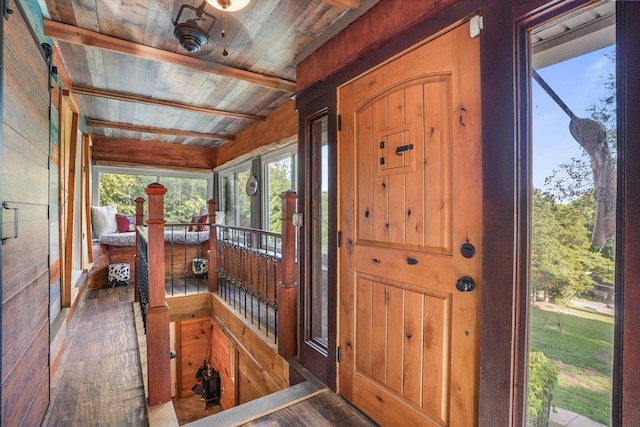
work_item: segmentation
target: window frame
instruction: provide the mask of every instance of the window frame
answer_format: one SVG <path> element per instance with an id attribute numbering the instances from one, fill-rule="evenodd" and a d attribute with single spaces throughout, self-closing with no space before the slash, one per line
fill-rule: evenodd
<path id="1" fill-rule="evenodd" d="M 212 199 L 213 195 L 213 173 L 201 172 L 194 172 L 178 171 L 167 169 L 143 169 L 131 167 L 101 166 L 94 165 L 92 169 L 92 179 L 91 198 L 93 206 L 101 206 L 100 195 L 100 182 L 101 174 L 105 173 L 147 176 L 155 177 L 155 182 L 160 182 L 161 177 L 183 178 L 196 179 L 207 179 L 207 189 L 206 200 Z M 145 194 L 140 194 L 139 197 L 145 197 Z"/>
<path id="2" fill-rule="evenodd" d="M 262 228 L 266 230 L 270 223 L 269 212 L 269 190 L 268 167 L 269 164 L 289 158 L 291 162 L 291 190 L 298 191 L 298 148 L 297 142 L 281 148 L 270 151 L 260 157 L 261 165 L 260 196 L 262 198 L 261 209 L 261 222 Z"/>
<path id="3" fill-rule="evenodd" d="M 244 172 L 248 170 L 251 175 L 251 161 L 250 159 L 237 165 L 227 168 L 221 170 L 217 172 L 218 176 L 217 178 L 219 191 L 217 204 L 216 209 L 219 211 L 226 212 L 225 200 L 224 193 L 225 189 L 224 184 L 224 179 L 241 172 Z M 225 225 L 238 226 L 239 219 L 238 212 L 234 210 L 234 224 L 227 224 L 225 215 Z"/>

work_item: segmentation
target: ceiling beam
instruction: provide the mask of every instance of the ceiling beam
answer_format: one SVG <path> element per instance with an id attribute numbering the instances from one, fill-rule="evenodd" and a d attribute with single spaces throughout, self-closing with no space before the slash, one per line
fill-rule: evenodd
<path id="1" fill-rule="evenodd" d="M 168 135 L 191 138 L 197 138 L 215 140 L 231 141 L 235 140 L 235 136 L 231 135 L 209 134 L 182 130 L 161 128 L 154 127 L 138 126 L 129 124 L 112 122 L 95 119 L 87 118 L 86 121 L 87 126 L 95 128 L 106 128 L 122 130 L 134 132 Z"/>
<path id="2" fill-rule="evenodd" d="M 179 102 L 162 100 L 120 92 L 82 86 L 73 84 L 72 87 L 72 93 L 79 95 L 83 95 L 99 97 L 121 101 L 137 103 L 179 109 L 194 112 L 240 119 L 255 121 L 265 121 L 264 117 L 254 115 L 239 113 L 188 104 Z"/>
<path id="3" fill-rule="evenodd" d="M 333 6 L 340 9 L 355 9 L 359 7 L 361 2 L 361 0 L 324 0 L 324 1 L 332 6 Z"/>
<path id="4" fill-rule="evenodd" d="M 165 167 L 185 169 L 185 164 L 190 169 L 212 169 L 215 165 L 215 151 L 213 147 L 192 146 L 188 145 L 126 139 L 109 138 L 96 136 L 92 137 L 93 145 L 91 156 L 95 164 L 140 165 L 146 167 Z"/>
<path id="5" fill-rule="evenodd" d="M 132 56 L 144 59 L 170 63 L 225 77 L 242 80 L 250 83 L 277 90 L 292 93 L 296 90 L 295 82 L 273 76 L 266 75 L 207 61 L 200 60 L 192 57 L 147 46 L 105 35 L 78 27 L 49 20 L 43 20 L 44 30 L 45 35 L 57 40 Z"/>

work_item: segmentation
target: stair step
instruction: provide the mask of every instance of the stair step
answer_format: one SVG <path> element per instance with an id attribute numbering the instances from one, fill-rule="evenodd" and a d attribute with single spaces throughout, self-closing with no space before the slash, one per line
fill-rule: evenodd
<path id="1" fill-rule="evenodd" d="M 306 381 L 235 407 L 185 425 L 188 427 L 228 427 L 241 425 L 257 419 L 294 404 L 317 395 L 328 390 L 325 388 L 319 388 L 310 382 Z"/>

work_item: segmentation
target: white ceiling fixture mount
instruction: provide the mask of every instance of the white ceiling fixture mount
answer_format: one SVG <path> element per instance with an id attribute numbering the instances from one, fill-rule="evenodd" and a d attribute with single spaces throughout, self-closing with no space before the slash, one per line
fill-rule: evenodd
<path id="1" fill-rule="evenodd" d="M 250 0 L 206 0 L 210 5 L 217 9 L 227 12 L 235 12 L 240 10 L 247 6 L 250 2 Z"/>

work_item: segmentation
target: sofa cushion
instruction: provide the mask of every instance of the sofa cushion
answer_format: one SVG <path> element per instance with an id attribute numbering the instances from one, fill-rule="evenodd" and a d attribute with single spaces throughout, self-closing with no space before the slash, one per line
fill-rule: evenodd
<path id="1" fill-rule="evenodd" d="M 193 224 L 198 224 L 196 228 L 196 226 L 190 226 L 187 231 L 203 231 L 208 230 L 208 226 L 204 225 L 208 222 L 208 215 L 204 214 L 206 215 L 194 216 L 192 217 L 191 222 Z"/>
<path id="2" fill-rule="evenodd" d="M 135 215 L 128 215 L 116 214 L 116 220 L 119 233 L 122 233 L 131 231 L 135 231 Z"/>
<path id="3" fill-rule="evenodd" d="M 91 209 L 92 226 L 94 235 L 98 238 L 102 235 L 108 233 L 113 233 L 118 231 L 116 216 L 117 211 L 115 206 L 92 206 Z"/>

